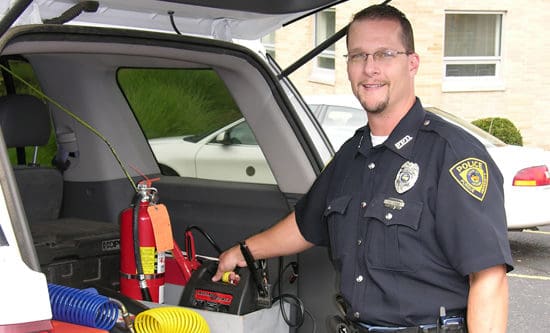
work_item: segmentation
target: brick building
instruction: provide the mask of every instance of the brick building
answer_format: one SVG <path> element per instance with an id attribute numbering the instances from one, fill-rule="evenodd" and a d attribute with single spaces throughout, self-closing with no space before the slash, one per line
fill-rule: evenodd
<path id="1" fill-rule="evenodd" d="M 395 0 L 390 3 L 403 11 L 411 21 L 415 34 L 416 51 L 420 56 L 421 63 L 416 82 L 416 91 L 423 103 L 436 106 L 469 120 L 495 116 L 508 118 L 520 129 L 525 146 L 537 146 L 550 149 L 550 87 L 550 39 L 545 36 L 546 27 L 550 27 L 550 0 L 533 0 L 528 2 L 505 0 L 444 0 L 440 1 L 420 0 L 411 1 Z M 353 0 L 282 28 L 263 39 L 264 44 L 273 54 L 283 69 L 333 33 L 346 25 L 354 13 L 364 7 L 379 2 Z M 319 94 L 351 94 L 347 77 L 345 57 L 346 51 L 345 39 L 341 39 L 329 50 L 323 53 L 292 74 L 290 78 L 304 95 Z"/>

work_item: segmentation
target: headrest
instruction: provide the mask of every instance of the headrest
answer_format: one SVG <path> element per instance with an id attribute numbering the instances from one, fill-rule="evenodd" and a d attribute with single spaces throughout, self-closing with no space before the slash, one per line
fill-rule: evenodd
<path id="1" fill-rule="evenodd" d="M 43 146 L 47 144 L 50 135 L 51 127 L 48 109 L 46 104 L 36 97 L 29 95 L 8 95 L 0 97 L 0 124 L 4 137 L 5 142 L 8 148 L 16 147 L 37 146 Z"/>

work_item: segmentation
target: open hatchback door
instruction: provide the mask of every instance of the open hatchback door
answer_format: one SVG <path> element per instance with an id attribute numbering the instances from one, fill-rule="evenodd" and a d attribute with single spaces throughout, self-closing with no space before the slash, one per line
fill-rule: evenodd
<path id="1" fill-rule="evenodd" d="M 257 40 L 284 25 L 342 2 L 323 0 L 291 1 L 198 1 L 105 0 L 101 1 L 42 0 L 21 0 L 0 4 L 0 65 L 2 76 L 0 91 L 0 117 L 4 150 L 0 149 L 2 188 L 13 234 L 19 249 L 17 261 L 44 275 L 48 283 L 81 289 L 91 287 L 117 295 L 120 286 L 119 273 L 122 259 L 119 246 L 122 237 L 119 228 L 121 212 L 130 206 L 136 193 L 136 184 L 145 179 L 160 178 L 152 184 L 169 213 L 173 238 L 183 248 L 186 232 L 193 225 L 208 233 L 220 249 L 227 249 L 238 241 L 269 227 L 292 211 L 296 202 L 307 190 L 335 152 L 315 118 L 285 74 L 268 55 L 243 46 L 242 40 Z M 295 294 L 312 316 L 307 316 L 300 306 L 287 306 L 291 320 L 285 324 L 285 332 L 325 332 L 325 319 L 338 311 L 333 300 L 336 293 L 335 273 L 326 248 L 314 248 L 299 255 L 267 260 L 270 280 L 282 288 L 273 292 Z M 196 236 L 196 254 L 214 258 L 219 254 L 206 238 Z M 0 321 L 0 331 L 25 327 L 25 321 L 43 320 L 49 314 L 46 308 L 39 317 L 18 318 L 17 323 Z M 179 291 L 166 282 L 164 304 L 180 305 Z M 10 286 L 0 278 L 0 293 L 5 296 Z M 46 293 L 43 279 L 35 287 Z"/>

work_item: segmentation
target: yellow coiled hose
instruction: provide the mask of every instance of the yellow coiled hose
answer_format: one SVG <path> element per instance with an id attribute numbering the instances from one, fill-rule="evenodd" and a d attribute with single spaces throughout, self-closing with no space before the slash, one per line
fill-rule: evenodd
<path id="1" fill-rule="evenodd" d="M 205 319 L 197 312 L 189 309 L 178 307 L 159 307 L 155 308 L 149 309 L 138 314 L 134 321 L 134 328 L 136 333 L 209 333 L 210 331 L 209 327 Z"/>

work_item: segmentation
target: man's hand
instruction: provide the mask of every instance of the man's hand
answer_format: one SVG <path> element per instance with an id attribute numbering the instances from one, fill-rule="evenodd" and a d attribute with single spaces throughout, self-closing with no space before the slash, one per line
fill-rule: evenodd
<path id="1" fill-rule="evenodd" d="M 232 281 L 239 280 L 234 271 L 236 267 L 247 267 L 246 263 L 238 245 L 231 248 L 224 252 L 220 255 L 219 260 L 218 266 L 216 274 L 212 277 L 212 281 L 216 282 L 220 280 L 225 272 L 231 272 L 229 276 L 229 280 Z"/>
<path id="2" fill-rule="evenodd" d="M 296 221 L 294 211 L 270 228 L 245 240 L 252 256 L 255 260 L 264 259 L 295 254 L 310 248 L 314 245 L 303 238 L 300 232 Z M 238 245 L 236 245 L 221 254 L 217 272 L 213 277 L 211 281 L 219 281 L 225 272 L 231 272 L 237 267 L 246 267 L 247 265 Z M 235 277 L 235 273 L 231 273 L 229 279 Z"/>

